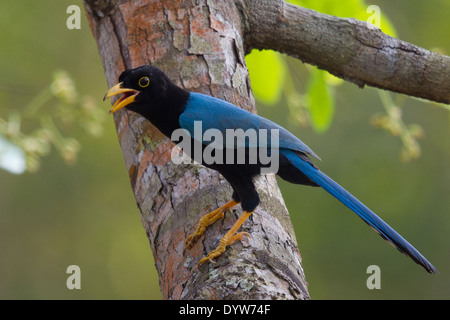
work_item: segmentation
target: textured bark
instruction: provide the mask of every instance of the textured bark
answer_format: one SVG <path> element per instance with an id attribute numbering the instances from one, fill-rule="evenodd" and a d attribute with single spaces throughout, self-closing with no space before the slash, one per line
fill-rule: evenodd
<path id="1" fill-rule="evenodd" d="M 361 87 L 368 85 L 438 102 L 450 104 L 450 57 L 435 53 L 389 36 L 374 28 L 369 28 L 367 23 L 354 19 L 345 19 L 323 14 L 307 9 L 288 4 L 281 0 L 262 0 L 254 1 L 248 0 L 243 2 L 242 12 L 246 15 L 247 29 L 245 41 L 247 53 L 253 48 L 262 49 L 271 49 L 282 52 L 318 67 L 346 80 L 353 82 Z"/>
<path id="2" fill-rule="evenodd" d="M 124 110 L 115 114 L 117 132 L 137 204 L 141 212 L 142 222 L 149 238 L 160 280 L 160 286 L 165 299 L 309 299 L 294 232 L 284 202 L 273 176 L 263 176 L 257 183 L 262 200 L 261 204 L 240 230 L 250 232 L 252 238 L 232 245 L 213 265 L 209 263 L 197 268 L 199 260 L 218 245 L 218 242 L 243 211 L 238 207 L 222 221 L 216 222 L 194 246 L 191 250 L 185 250 L 184 239 L 193 232 L 201 216 L 230 200 L 232 191 L 229 185 L 218 173 L 197 165 L 174 165 L 169 158 L 173 144 L 148 122 L 137 114 Z M 135 67 L 145 64 L 153 64 L 165 71 L 174 82 L 188 90 L 205 93 L 231 102 L 248 110 L 255 111 L 244 55 L 243 33 L 244 29 L 238 7 L 229 2 L 200 0 L 185 1 L 169 0 L 165 1 L 86 1 L 86 9 L 102 60 L 109 86 L 116 84 L 119 73 L 126 68 Z"/>

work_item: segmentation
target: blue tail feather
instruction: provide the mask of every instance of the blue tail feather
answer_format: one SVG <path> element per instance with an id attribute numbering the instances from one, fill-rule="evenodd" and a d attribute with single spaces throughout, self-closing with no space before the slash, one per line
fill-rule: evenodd
<path id="1" fill-rule="evenodd" d="M 421 265 L 430 273 L 438 273 L 437 269 L 410 244 L 401 236 L 373 212 L 357 199 L 342 187 L 310 163 L 302 159 L 292 151 L 283 151 L 283 153 L 291 162 L 297 168 L 310 179 L 323 188 L 354 212 L 365 222 L 401 252 L 408 256 L 417 263 Z"/>

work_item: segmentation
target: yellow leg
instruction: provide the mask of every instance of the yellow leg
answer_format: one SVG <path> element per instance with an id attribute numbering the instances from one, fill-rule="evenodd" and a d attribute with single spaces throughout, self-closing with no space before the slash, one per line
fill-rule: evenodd
<path id="1" fill-rule="evenodd" d="M 242 240 L 243 236 L 248 236 L 250 239 L 250 235 L 246 232 L 242 232 L 235 234 L 240 227 L 245 221 L 252 213 L 252 212 L 243 211 L 245 212 L 243 213 L 232 227 L 224 236 L 221 240 L 219 245 L 216 249 L 212 251 L 204 258 L 200 261 L 199 266 L 207 261 L 214 262 L 213 259 L 221 255 L 225 251 L 227 246 L 230 245 L 236 241 Z"/>
<path id="2" fill-rule="evenodd" d="M 220 219 L 224 217 L 224 213 L 239 203 L 233 200 L 232 200 L 227 203 L 219 208 L 206 215 L 201 218 L 197 227 L 196 231 L 185 240 L 185 244 L 188 249 L 192 248 L 193 245 L 200 237 L 205 231 L 207 227 L 215 222 Z"/>

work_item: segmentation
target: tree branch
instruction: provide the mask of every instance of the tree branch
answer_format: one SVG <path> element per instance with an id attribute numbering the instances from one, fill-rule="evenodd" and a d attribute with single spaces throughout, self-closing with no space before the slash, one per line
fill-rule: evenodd
<path id="1" fill-rule="evenodd" d="M 245 42 L 247 54 L 252 49 L 272 49 L 289 55 L 328 71 L 336 76 L 352 82 L 361 87 L 367 85 L 434 101 L 450 104 L 450 57 L 435 53 L 389 36 L 376 29 L 369 27 L 367 23 L 358 20 L 340 18 L 320 13 L 307 9 L 288 4 L 281 0 L 243 0 L 241 9 L 246 21 Z"/>

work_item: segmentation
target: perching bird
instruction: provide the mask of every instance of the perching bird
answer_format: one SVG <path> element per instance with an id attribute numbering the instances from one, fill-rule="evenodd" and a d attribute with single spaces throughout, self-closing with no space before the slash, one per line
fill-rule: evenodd
<path id="1" fill-rule="evenodd" d="M 276 147 L 278 166 L 277 174 L 283 179 L 291 183 L 322 187 L 354 212 L 385 239 L 400 251 L 422 266 L 430 273 L 439 272 L 417 250 L 366 206 L 317 168 L 307 156 L 316 156 L 312 150 L 287 130 L 269 120 L 240 108 L 223 100 L 199 93 L 188 92 L 174 84 L 161 70 L 153 66 L 143 66 L 125 71 L 119 76 L 119 83 L 111 88 L 105 96 L 104 100 L 118 94 L 124 95 L 113 104 L 110 112 L 115 112 L 124 107 L 141 115 L 153 124 L 165 135 L 170 138 L 177 129 L 183 129 L 189 133 L 188 139 L 194 149 L 195 143 L 200 143 L 203 152 L 212 140 L 202 141 L 195 134 L 196 122 L 201 124 L 203 132 L 209 129 L 224 133 L 228 129 L 253 129 L 258 132 L 269 131 L 278 133 L 278 143 Z M 219 246 L 200 261 L 200 265 L 207 261 L 212 261 L 223 253 L 228 245 L 249 235 L 244 232 L 237 233 L 239 228 L 261 202 L 253 181 L 260 173 L 267 163 L 263 163 L 259 158 L 252 162 L 248 161 L 252 149 L 270 149 L 270 142 L 266 145 L 259 145 L 260 139 L 251 145 L 246 141 L 242 146 L 245 151 L 245 163 L 236 163 L 236 145 L 222 144 L 216 151 L 223 150 L 221 160 L 230 160 L 203 164 L 221 173 L 233 189 L 232 200 L 202 218 L 195 232 L 186 239 L 186 245 L 189 249 L 212 223 L 223 217 L 225 212 L 240 203 L 244 212 L 221 240 Z M 190 157 L 197 161 L 193 152 L 187 151 Z M 231 153 L 233 158 L 226 158 Z"/>

